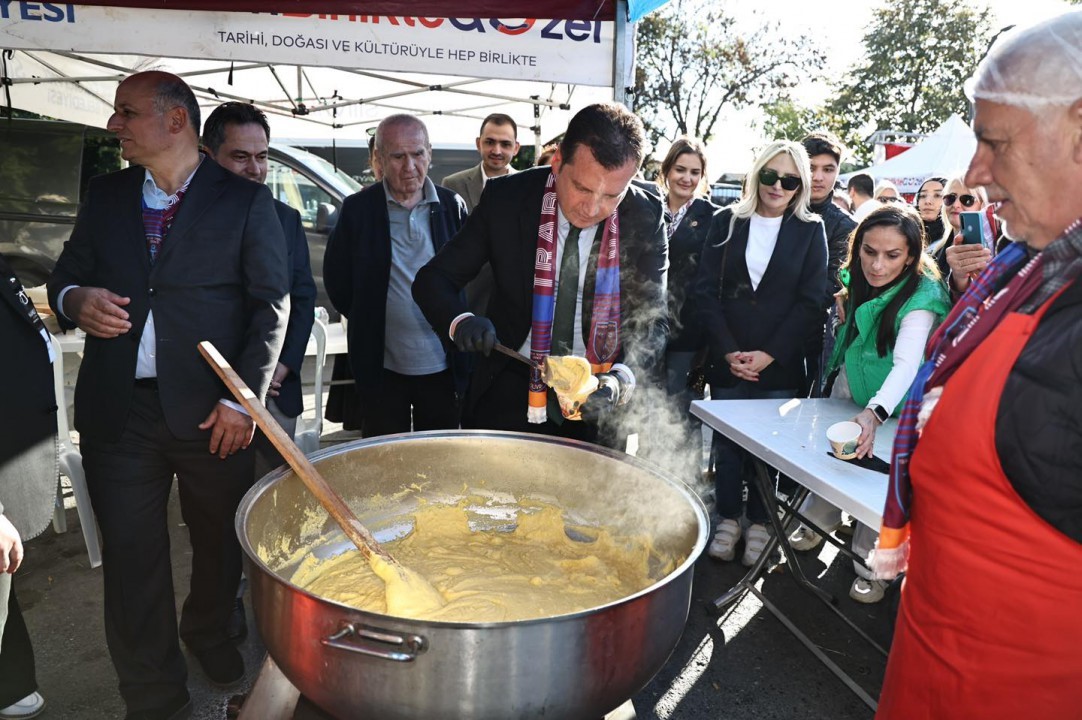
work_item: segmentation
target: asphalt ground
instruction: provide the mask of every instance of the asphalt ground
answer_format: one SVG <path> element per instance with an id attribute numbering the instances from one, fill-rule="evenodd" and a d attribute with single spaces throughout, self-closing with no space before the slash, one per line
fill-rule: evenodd
<path id="1" fill-rule="evenodd" d="M 723 719 L 777 719 L 868 720 L 874 713 L 823 665 L 750 593 L 719 615 L 713 611 L 713 600 L 738 582 L 746 571 L 739 562 L 719 563 L 704 555 L 696 565 L 691 605 L 686 628 L 670 659 L 656 677 L 632 699 L 636 716 L 642 720 Z M 68 532 L 60 536 L 51 529 L 27 544 L 27 557 L 14 582 L 35 647 L 39 688 L 47 703 L 43 719 L 110 720 L 123 717 L 124 709 L 103 634 L 102 569 L 90 569 L 75 508 L 68 499 Z M 872 697 L 878 696 L 886 660 L 814 597 L 796 585 L 783 561 L 761 579 L 756 586 Z M 827 545 L 800 558 L 807 576 L 837 597 L 837 607 L 885 647 L 889 645 L 896 595 L 892 590 L 883 603 L 866 607 L 847 598 L 853 576 L 849 561 Z M 225 691 L 211 685 L 194 661 L 189 658 L 189 686 L 193 699 L 193 719 L 217 720 L 230 717 L 230 700 L 248 691 L 266 654 L 248 606 L 250 636 L 240 645 L 248 670 L 242 685 Z M 178 608 L 186 592 L 191 553 L 174 489 L 169 508 L 172 565 Z M 354 438 L 331 424 L 325 429 L 324 446 Z M 295 718 L 325 719 L 321 712 L 302 703 Z"/>

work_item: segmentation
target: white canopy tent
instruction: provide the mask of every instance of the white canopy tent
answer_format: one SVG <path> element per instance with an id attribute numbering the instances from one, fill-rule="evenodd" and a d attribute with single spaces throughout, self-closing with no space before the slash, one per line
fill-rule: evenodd
<path id="1" fill-rule="evenodd" d="M 915 194 L 923 181 L 930 177 L 941 177 L 948 178 L 963 175 L 976 150 L 976 140 L 971 128 L 958 115 L 952 115 L 936 131 L 908 150 L 880 164 L 843 175 L 841 179 L 845 182 L 855 174 L 865 173 L 877 180 L 883 179 L 890 180 L 903 194 Z"/>
<path id="2" fill-rule="evenodd" d="M 623 100 L 623 90 L 630 84 L 633 35 L 625 0 L 616 0 L 615 20 L 567 20 L 449 18 L 164 9 L 116 0 L 115 6 L 7 2 L 0 18 L 0 47 L 4 49 L 0 103 L 51 117 L 103 127 L 109 115 L 116 84 L 130 73 L 155 67 L 184 76 L 208 110 L 224 100 L 249 100 L 268 112 L 275 137 L 348 140 L 363 140 L 382 117 L 394 112 L 410 112 L 426 120 L 433 143 L 471 145 L 481 119 L 491 112 L 505 112 L 517 120 L 522 141 L 538 143 L 561 132 L 573 112 L 589 103 L 609 99 Z M 47 6 L 57 18 L 43 17 Z M 177 1 L 169 6 L 201 5 Z"/>

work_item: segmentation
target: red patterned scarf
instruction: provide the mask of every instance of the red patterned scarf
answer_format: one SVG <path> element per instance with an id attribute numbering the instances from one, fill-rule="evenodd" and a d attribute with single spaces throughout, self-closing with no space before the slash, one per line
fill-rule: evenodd
<path id="1" fill-rule="evenodd" d="M 619 220 L 616 210 L 603 224 L 589 332 L 586 344 L 586 357 L 596 374 L 610 369 L 620 348 Z M 550 173 L 543 197 L 535 261 L 530 358 L 540 365 L 551 350 L 555 297 L 558 229 L 557 200 L 554 175 Z M 547 387 L 542 380 L 540 369 L 533 369 L 531 373 L 529 388 L 528 421 L 535 424 L 545 423 L 547 417 Z M 577 248 L 565 247 L 565 251 L 577 251 Z"/>

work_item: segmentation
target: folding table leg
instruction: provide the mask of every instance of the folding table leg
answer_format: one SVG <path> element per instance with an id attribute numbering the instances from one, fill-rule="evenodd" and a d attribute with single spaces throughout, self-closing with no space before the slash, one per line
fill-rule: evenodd
<path id="1" fill-rule="evenodd" d="M 751 593 L 819 660 L 870 708 L 874 711 L 877 707 L 877 702 L 835 663 L 776 606 L 765 597 L 755 586 L 773 551 L 779 544 L 789 566 L 791 577 L 800 587 L 817 597 L 863 639 L 886 657 L 887 652 L 863 630 L 841 612 L 834 596 L 808 580 L 786 536 L 786 525 L 794 515 L 800 516 L 796 509 L 809 492 L 806 488 L 800 488 L 786 508 L 785 518 L 779 518 L 777 498 L 769 476 L 769 467 L 761 460 L 754 457 L 755 473 L 755 487 L 761 495 L 770 518 L 774 533 L 758 560 L 735 586 L 714 601 L 713 606 L 718 611 L 742 598 L 746 593 Z"/>
<path id="2" fill-rule="evenodd" d="M 761 495 L 774 529 L 776 538 L 787 561 L 794 580 L 805 590 L 819 597 L 828 604 L 836 604 L 838 600 L 834 596 L 812 583 L 806 578 L 793 550 L 786 538 L 786 529 L 778 515 L 778 509 L 777 500 L 772 483 L 769 478 L 769 471 L 765 463 L 755 457 L 754 461 L 756 486 Z"/>
<path id="3" fill-rule="evenodd" d="M 715 611 L 720 613 L 725 607 L 737 601 L 752 587 L 762 574 L 772 555 L 781 540 L 781 536 L 776 532 L 769 539 L 757 561 L 749 569 L 743 578 L 728 591 L 714 600 L 713 605 Z M 777 504 L 771 489 L 766 501 L 768 511 L 777 517 Z M 798 505 L 808 493 L 807 488 L 799 487 L 793 502 Z M 789 521 L 792 508 L 787 508 L 787 513 L 782 525 Z"/>

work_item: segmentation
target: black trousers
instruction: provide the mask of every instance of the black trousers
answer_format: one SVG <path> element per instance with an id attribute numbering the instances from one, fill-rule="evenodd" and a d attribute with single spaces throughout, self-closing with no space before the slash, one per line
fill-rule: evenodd
<path id="1" fill-rule="evenodd" d="M 0 708 L 5 708 L 26 697 L 37 690 L 34 655 L 28 631 L 17 600 L 13 582 L 8 602 L 8 615 L 0 645 Z"/>
<path id="2" fill-rule="evenodd" d="M 455 394 L 453 377 L 449 369 L 433 374 L 413 376 L 401 374 L 384 369 L 378 384 L 370 388 L 357 389 L 360 397 L 362 418 L 361 431 L 364 438 L 404 432 L 459 428 L 459 405 Z"/>
<path id="3" fill-rule="evenodd" d="M 120 681 L 119 688 L 130 712 L 154 708 L 170 701 L 186 686 L 187 672 L 179 644 L 167 517 L 167 507 L 174 474 L 177 478 L 182 518 L 188 530 L 192 554 L 190 588 L 181 612 L 179 635 L 196 652 L 229 642 L 225 631 L 241 572 L 241 551 L 232 525 L 238 504 L 253 479 L 253 453 L 247 450 L 223 460 L 209 452 L 208 440 L 184 441 L 176 439 L 167 428 L 156 388 L 136 386 L 127 424 L 118 440 L 105 442 L 84 435 L 81 448 L 90 496 L 102 535 L 106 640 Z"/>

